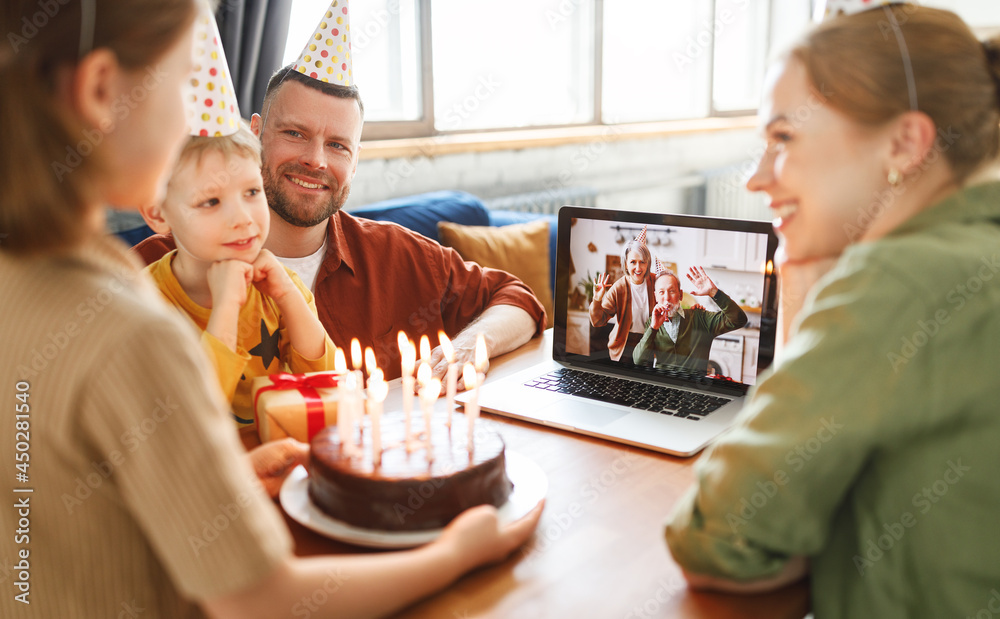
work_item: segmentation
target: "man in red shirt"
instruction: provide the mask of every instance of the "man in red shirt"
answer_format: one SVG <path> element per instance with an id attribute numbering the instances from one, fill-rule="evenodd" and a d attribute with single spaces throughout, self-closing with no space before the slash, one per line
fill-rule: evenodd
<path id="1" fill-rule="evenodd" d="M 402 330 L 415 341 L 424 333 L 436 344 L 438 331 L 444 331 L 452 340 L 459 362 L 472 361 L 476 335 L 483 332 L 490 357 L 515 349 L 545 329 L 545 312 L 527 286 L 510 274 L 462 260 L 458 253 L 399 225 L 356 218 L 342 211 L 357 169 L 364 109 L 357 88 L 322 82 L 296 72 L 289 65 L 275 73 L 268 84 L 261 115 L 254 114 L 250 126 L 262 140 L 264 189 L 271 209 L 271 230 L 265 245 L 314 291 L 319 317 L 334 343 L 345 348 L 357 337 L 363 347 L 372 346 L 388 380 L 400 375 L 397 333 Z M 155 259 L 170 240 L 154 237 L 136 247 L 146 260 Z M 431 353 L 436 376 L 446 369 L 439 347 Z"/>

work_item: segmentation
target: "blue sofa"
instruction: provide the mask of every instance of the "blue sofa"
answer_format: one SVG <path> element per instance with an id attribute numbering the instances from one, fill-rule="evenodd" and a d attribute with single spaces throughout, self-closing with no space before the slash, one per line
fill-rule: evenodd
<path id="1" fill-rule="evenodd" d="M 532 221 L 542 218 L 549 220 L 549 234 L 550 282 L 555 282 L 557 216 L 513 211 L 489 210 L 477 196 L 463 191 L 442 190 L 378 202 L 351 210 L 352 215 L 379 221 L 395 222 L 439 242 L 437 223 L 441 221 L 473 226 L 504 226 Z"/>

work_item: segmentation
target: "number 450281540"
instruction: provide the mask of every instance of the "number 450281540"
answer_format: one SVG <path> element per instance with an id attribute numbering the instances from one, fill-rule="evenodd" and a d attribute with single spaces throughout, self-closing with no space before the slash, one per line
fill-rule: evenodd
<path id="1" fill-rule="evenodd" d="M 26 475 L 29 466 L 30 432 L 30 408 L 29 404 L 30 386 L 26 381 L 21 381 L 15 384 L 17 402 L 15 406 L 15 447 L 16 451 L 15 458 L 17 462 L 16 467 L 21 473 Z"/>

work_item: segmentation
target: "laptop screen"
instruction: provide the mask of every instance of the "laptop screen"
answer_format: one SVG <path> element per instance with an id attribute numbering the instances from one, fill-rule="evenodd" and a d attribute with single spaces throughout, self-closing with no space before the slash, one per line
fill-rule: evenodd
<path id="1" fill-rule="evenodd" d="M 772 263 L 777 240 L 768 222 L 661 214 L 638 213 L 578 207 L 562 207 L 559 215 L 553 358 L 572 365 L 677 384 L 692 384 L 727 393 L 744 393 L 773 358 L 777 312 L 777 287 Z"/>

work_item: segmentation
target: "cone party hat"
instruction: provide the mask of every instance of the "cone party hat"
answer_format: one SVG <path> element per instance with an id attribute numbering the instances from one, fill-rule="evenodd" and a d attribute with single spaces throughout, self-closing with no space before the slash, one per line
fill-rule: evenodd
<path id="1" fill-rule="evenodd" d="M 353 83 L 350 30 L 347 0 L 333 0 L 294 65 L 294 70 L 320 81 L 349 86 Z"/>
<path id="2" fill-rule="evenodd" d="M 196 19 L 194 39 L 194 68 L 190 82 L 191 91 L 188 102 L 188 114 L 189 134 L 196 136 L 222 136 L 234 134 L 239 129 L 240 115 L 236 95 L 215 17 L 205 3 L 201 3 L 201 9 Z"/>

